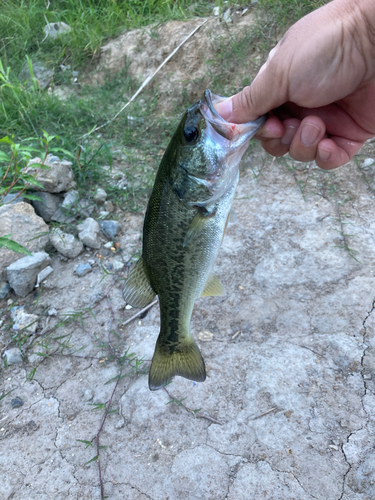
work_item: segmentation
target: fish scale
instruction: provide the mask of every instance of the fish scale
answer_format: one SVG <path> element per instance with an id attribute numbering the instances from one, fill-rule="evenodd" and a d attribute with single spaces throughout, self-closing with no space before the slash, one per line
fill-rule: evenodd
<path id="1" fill-rule="evenodd" d="M 176 374 L 195 381 L 204 381 L 206 377 L 204 360 L 190 332 L 190 322 L 195 300 L 200 296 L 223 295 L 223 289 L 219 281 L 211 272 L 221 244 L 239 176 L 238 169 L 239 162 L 251 138 L 264 122 L 264 116 L 254 122 L 238 125 L 228 123 L 215 112 L 214 104 L 222 99 L 207 90 L 203 98 L 192 105 L 184 115 L 166 151 L 160 164 L 144 220 L 142 257 L 137 263 L 125 282 L 124 297 L 127 302 L 138 307 L 146 306 L 157 294 L 159 299 L 161 324 L 149 375 L 149 386 L 152 391 L 164 387 Z"/>

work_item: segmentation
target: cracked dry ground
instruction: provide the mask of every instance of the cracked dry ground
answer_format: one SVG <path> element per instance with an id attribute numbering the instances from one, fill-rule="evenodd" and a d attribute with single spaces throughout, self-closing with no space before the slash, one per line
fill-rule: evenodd
<path id="1" fill-rule="evenodd" d="M 167 389 L 176 398 L 185 398 L 185 405 L 221 421 L 222 425 L 186 412 L 182 406 L 167 404 L 170 399 L 164 390 L 149 393 L 146 374 L 133 374 L 120 380 L 111 408 L 118 411 L 109 414 L 100 437 L 102 474 L 105 495 L 112 500 L 196 500 L 289 499 L 302 500 L 369 500 L 375 498 L 375 454 L 374 443 L 375 417 L 375 312 L 375 197 L 363 179 L 371 179 L 373 171 L 361 172 L 352 164 L 331 175 L 320 171 L 316 167 L 300 165 L 293 172 L 267 160 L 258 151 L 247 160 L 234 205 L 239 220 L 228 229 L 215 269 L 226 289 L 226 297 L 198 299 L 191 322 L 194 335 L 206 329 L 214 335 L 198 342 L 207 364 L 208 380 L 200 385 L 177 377 Z M 96 315 L 84 314 L 84 331 L 77 320 L 65 324 L 56 330 L 56 336 L 71 334 L 70 351 L 87 346 L 75 356 L 52 356 L 40 363 L 32 382 L 23 382 L 37 361 L 31 355 L 22 367 L 1 369 L 1 388 L 14 391 L 3 400 L 1 408 L 0 499 L 27 500 L 100 499 L 98 468 L 95 462 L 85 465 L 97 452 L 77 440 L 92 440 L 101 425 L 104 410 L 93 410 L 93 403 L 105 403 L 113 392 L 114 382 L 103 385 L 118 373 L 115 361 L 105 361 L 109 328 L 118 332 L 125 347 L 149 361 L 159 326 L 158 307 L 154 307 L 146 317 L 121 328 L 120 323 L 136 312 L 124 309 L 120 281 L 110 288 L 112 276 L 102 280 L 101 268 L 80 279 L 71 274 L 77 262 L 64 263 L 54 257 L 54 277 L 39 301 L 38 308 L 57 307 L 61 318 L 64 312 L 92 307 Z M 123 235 L 139 234 L 143 217 L 132 215 L 123 225 Z M 347 237 L 358 263 L 342 247 L 342 228 L 353 236 Z M 25 405 L 12 410 L 10 400 L 20 396 Z M 109 299 L 98 300 L 100 293 L 109 289 Z M 111 332 L 113 345 L 121 341 Z M 298 185 L 304 188 L 303 199 Z"/>

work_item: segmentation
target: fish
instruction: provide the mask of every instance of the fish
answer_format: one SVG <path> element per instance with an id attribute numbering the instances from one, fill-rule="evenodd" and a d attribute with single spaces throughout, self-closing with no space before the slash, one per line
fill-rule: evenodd
<path id="1" fill-rule="evenodd" d="M 160 332 L 157 339 L 149 373 L 149 389 L 153 391 L 162 388 L 177 375 L 198 382 L 206 380 L 206 371 L 203 357 L 190 331 L 190 322 L 195 301 L 199 296 L 224 296 L 224 290 L 219 280 L 212 271 L 225 231 L 239 177 L 239 164 L 251 138 L 265 122 L 264 116 L 252 122 L 237 124 L 227 122 L 217 113 L 214 106 L 226 98 L 214 94 L 207 88 L 202 98 L 190 106 L 184 114 L 164 154 L 159 167 L 144 219 L 142 255 L 128 275 L 123 291 L 124 300 L 134 307 L 145 307 L 158 295 L 160 310 Z"/>

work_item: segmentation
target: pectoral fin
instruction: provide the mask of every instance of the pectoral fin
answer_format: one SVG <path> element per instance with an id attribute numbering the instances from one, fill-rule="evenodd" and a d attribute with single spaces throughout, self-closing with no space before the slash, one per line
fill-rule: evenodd
<path id="1" fill-rule="evenodd" d="M 197 213 L 190 224 L 183 243 L 183 247 L 186 247 L 190 241 L 194 238 L 195 235 L 205 222 L 205 217 L 199 210 Z"/>
<path id="2" fill-rule="evenodd" d="M 216 212 L 215 208 L 209 212 L 206 208 L 199 207 L 197 212 L 189 226 L 183 243 L 183 247 L 186 247 L 207 220 L 208 218 L 213 216 Z"/>
<path id="3" fill-rule="evenodd" d="M 219 280 L 214 274 L 210 274 L 203 291 L 201 294 L 201 297 L 210 296 L 221 296 L 225 295 L 225 292 L 223 287 Z"/>
<path id="4" fill-rule="evenodd" d="M 150 303 L 154 298 L 156 294 L 152 288 L 144 266 L 143 258 L 141 257 L 136 264 L 125 281 L 125 285 L 123 291 L 123 295 L 126 302 L 134 307 L 144 307 Z"/>

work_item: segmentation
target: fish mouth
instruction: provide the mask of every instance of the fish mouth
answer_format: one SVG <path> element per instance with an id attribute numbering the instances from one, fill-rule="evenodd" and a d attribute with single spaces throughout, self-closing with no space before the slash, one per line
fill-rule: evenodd
<path id="1" fill-rule="evenodd" d="M 227 99 L 227 97 L 223 97 L 212 93 L 209 89 L 206 89 L 203 98 L 200 102 L 200 110 L 202 115 L 207 122 L 211 124 L 215 131 L 219 133 L 224 138 L 231 142 L 232 146 L 239 145 L 251 139 L 263 125 L 266 120 L 266 116 L 264 115 L 254 121 L 240 124 L 231 123 L 222 118 L 218 113 L 214 107 L 214 105 Z"/>

